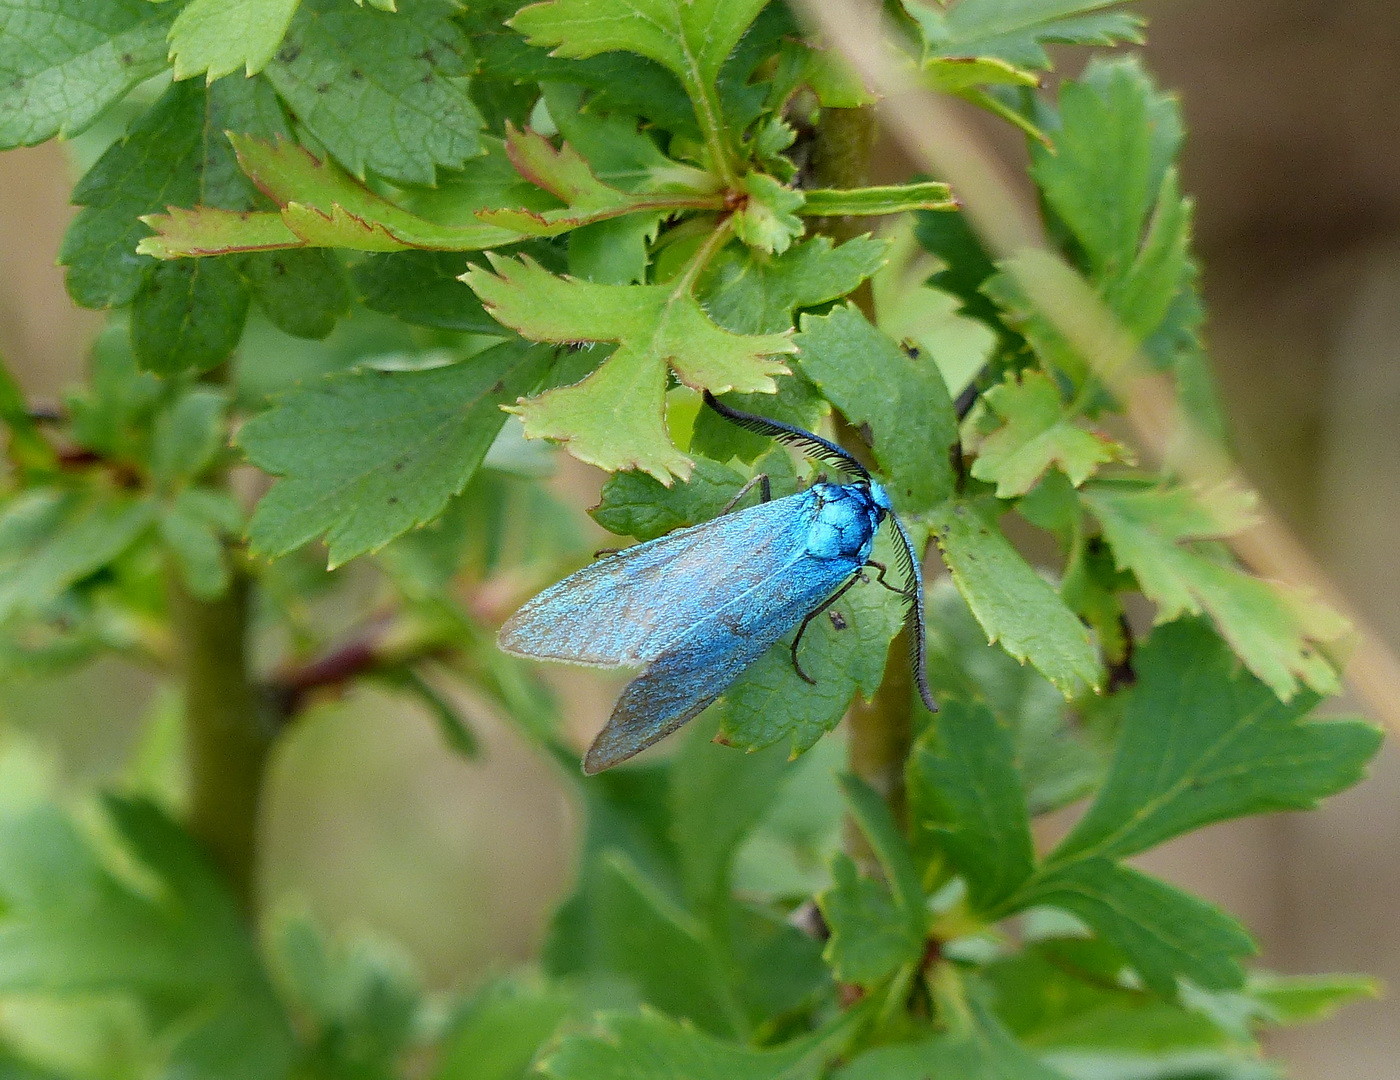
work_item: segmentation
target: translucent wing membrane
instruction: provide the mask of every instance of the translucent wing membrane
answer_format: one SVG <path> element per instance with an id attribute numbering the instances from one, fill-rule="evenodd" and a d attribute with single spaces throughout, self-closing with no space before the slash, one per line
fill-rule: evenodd
<path id="1" fill-rule="evenodd" d="M 932 712 L 939 711 L 928 683 L 926 664 L 926 635 L 922 571 L 911 539 L 900 519 L 891 512 L 889 520 L 897 531 L 899 543 L 897 547 L 908 590 L 905 595 L 906 613 L 905 622 L 910 636 L 910 659 L 917 687 L 924 705 Z"/>
<path id="2" fill-rule="evenodd" d="M 504 626 L 499 639 L 502 649 L 523 656 L 602 666 L 641 664 L 655 660 L 677 639 L 734 598 L 773 578 L 802 554 L 817 507 L 815 494 L 805 491 L 690 527 L 599 560 L 528 601 Z"/>

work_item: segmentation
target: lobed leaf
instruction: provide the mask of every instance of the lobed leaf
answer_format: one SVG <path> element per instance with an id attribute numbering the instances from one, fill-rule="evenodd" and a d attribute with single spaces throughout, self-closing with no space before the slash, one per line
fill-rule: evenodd
<path id="1" fill-rule="evenodd" d="M 839 981 L 867 988 L 878 986 L 901 968 L 917 961 L 926 945 L 921 929 L 913 929 L 896 904 L 887 885 L 861 875 L 848 855 L 838 853 L 832 863 L 832 885 L 816 897 L 830 934 L 822 955 Z"/>
<path id="2" fill-rule="evenodd" d="M 432 185 L 439 168 L 457 168 L 483 151 L 479 133 L 482 121 L 469 92 L 470 57 L 465 36 L 451 18 L 456 6 L 444 0 L 422 0 L 401 12 L 390 13 L 346 4 L 340 0 L 303 0 L 281 47 L 266 68 L 266 76 L 306 128 L 351 174 L 362 179 L 368 171 L 401 183 Z"/>
<path id="3" fill-rule="evenodd" d="M 679 528 L 712 518 L 721 512 L 744 483 L 744 476 L 735 469 L 700 457 L 688 481 L 667 487 L 650 475 L 635 471 L 614 473 L 604 485 L 599 505 L 589 513 L 600 526 L 617 535 L 630 536 L 642 541 L 653 539 Z"/>
<path id="4" fill-rule="evenodd" d="M 694 464 L 673 445 L 663 419 L 668 369 L 689 386 L 718 393 L 730 391 L 771 392 L 777 388 L 772 377 L 788 370 L 774 355 L 795 350 L 786 334 L 738 335 L 718 327 L 682 285 L 607 285 L 553 276 L 528 257 L 513 261 L 489 255 L 495 274 L 475 268 L 463 276 L 495 319 L 532 340 L 558 342 L 615 342 L 619 347 L 581 382 L 521 400 L 515 410 L 523 418 L 527 437 L 560 440 L 576 458 L 607 470 L 640 469 L 668 485 L 673 476 L 687 477 Z"/>
<path id="5" fill-rule="evenodd" d="M 1350 629 L 1344 619 L 1310 597 L 1242 572 L 1225 552 L 1206 542 L 1240 531 L 1252 521 L 1253 494 L 1225 487 L 1207 490 L 1097 482 L 1083 490 L 1080 497 L 1099 520 L 1119 567 L 1133 572 L 1143 593 L 1157 605 L 1157 620 L 1164 623 L 1185 614 L 1207 613 L 1246 665 L 1282 699 L 1289 699 L 1304 685 L 1324 694 L 1338 690 L 1337 670 L 1324 651 L 1336 645 Z"/>
<path id="6" fill-rule="evenodd" d="M 166 66 L 165 37 L 174 13 L 170 8 L 140 0 L 5 0 L 0 5 L 0 149 L 38 143 L 56 135 L 73 136 L 89 126 L 113 102 L 142 81 L 161 72 Z"/>
<path id="7" fill-rule="evenodd" d="M 934 56 L 992 58 L 1022 67 L 1040 69 L 1051 67 L 1044 45 L 1048 43 L 1095 45 L 1142 42 L 1142 17 L 1121 10 L 1122 0 L 962 0 L 946 10 L 923 4 L 906 4 L 906 8 L 923 30 L 926 52 Z"/>
<path id="8" fill-rule="evenodd" d="M 1076 488 L 1081 485 L 1103 464 L 1128 458 L 1128 450 L 1105 435 L 1088 431 L 1073 423 L 1073 416 L 1050 377 L 1038 371 L 1026 371 L 986 390 L 981 399 L 1004 423 L 982 438 L 971 472 L 972 477 L 997 485 L 997 498 L 1013 498 L 1030 492 L 1049 469 L 1058 467 Z"/>
<path id="9" fill-rule="evenodd" d="M 254 549 L 267 556 L 280 556 L 326 533 L 331 567 L 372 550 L 440 514 L 451 496 L 463 490 L 506 419 L 499 407 L 537 385 L 550 363 L 552 351 L 509 341 L 462 362 L 431 370 L 394 372 L 362 369 L 326 378 L 318 384 L 293 392 L 242 427 L 237 442 L 255 465 L 283 478 L 260 501 L 249 529 Z"/>
<path id="10" fill-rule="evenodd" d="M 192 0 L 176 17 L 169 31 L 170 55 L 176 80 L 203 74 L 212 82 L 243 67 L 248 76 L 256 75 L 269 63 L 286 33 L 301 0 Z"/>
<path id="11" fill-rule="evenodd" d="M 852 423 L 870 433 L 875 453 L 888 477 L 891 494 L 900 510 L 911 513 L 929 509 L 952 495 L 954 483 L 950 453 L 957 438 L 957 421 L 946 385 L 934 362 L 908 354 L 868 322 L 855 306 L 846 304 L 823 316 L 803 315 L 797 340 L 801 370 Z"/>
<path id="12" fill-rule="evenodd" d="M 966 504 L 950 502 L 933 510 L 929 516 L 935 538 L 956 586 L 991 642 L 999 642 L 1010 655 L 1035 667 L 1068 698 L 1098 686 L 1101 674 L 1099 661 L 1087 631 L 1055 591 L 1015 550 L 998 529 Z"/>

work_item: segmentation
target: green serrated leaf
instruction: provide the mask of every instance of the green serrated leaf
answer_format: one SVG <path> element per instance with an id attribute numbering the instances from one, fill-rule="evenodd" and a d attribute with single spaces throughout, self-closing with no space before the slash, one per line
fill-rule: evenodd
<path id="1" fill-rule="evenodd" d="M 471 68 L 465 36 L 451 20 L 456 6 L 443 0 L 422 0 L 403 12 L 391 13 L 351 6 L 340 0 L 303 0 L 282 45 L 266 68 L 266 75 L 306 128 L 352 174 L 363 179 L 367 171 L 404 183 L 432 185 L 438 168 L 457 168 L 483 151 L 479 135 L 482 120 L 471 99 L 467 77 Z"/>
<path id="2" fill-rule="evenodd" d="M 578 281 L 552 276 L 531 259 L 510 260 L 490 256 L 495 274 L 475 268 L 464 277 L 496 320 L 533 340 L 559 342 L 616 342 L 618 347 L 597 370 L 576 385 L 557 388 L 521 402 L 515 409 L 523 418 L 527 437 L 559 439 L 575 457 L 609 471 L 637 468 L 664 482 L 689 475 L 693 463 L 673 445 L 663 419 L 668 368 L 688 385 L 718 393 L 730 391 L 771 392 L 777 388 L 772 377 L 788 370 L 774 356 L 796 348 L 786 334 L 737 335 L 716 326 L 682 285 L 620 286 Z"/>
<path id="3" fill-rule="evenodd" d="M 421 371 L 353 371 L 294 392 L 244 426 L 237 441 L 255 465 L 283 478 L 259 503 L 249 531 L 255 549 L 267 556 L 283 555 L 325 532 L 331 567 L 382 546 L 396 536 L 435 517 L 472 476 L 504 422 L 500 407 L 536 386 L 550 362 L 551 351 L 510 341 L 453 366 Z"/>
<path id="4" fill-rule="evenodd" d="M 1143 593 L 1156 604 L 1159 623 L 1204 611 L 1254 674 L 1286 701 L 1304 685 L 1324 694 L 1338 691 L 1337 669 L 1324 652 L 1347 635 L 1349 623 L 1311 597 L 1240 571 L 1228 554 L 1209 542 L 1239 531 L 1252 523 L 1253 494 L 1229 487 L 1200 490 L 1095 481 L 1080 493 L 1084 502 L 1099 520 L 1119 567 L 1133 572 Z"/>
<path id="5" fill-rule="evenodd" d="M 934 56 L 992 58 L 1025 68 L 1044 69 L 1052 66 L 1043 45 L 1049 43 L 1105 45 L 1142 42 L 1142 17 L 1112 8 L 1121 8 L 1122 0 L 963 0 L 947 10 L 922 3 L 906 3 L 905 8 L 923 29 L 926 54 Z"/>
<path id="6" fill-rule="evenodd" d="M 884 264 L 889 243 L 869 236 L 858 237 L 835 247 L 827 236 L 818 236 L 793 246 L 779 256 L 765 258 L 743 247 L 728 246 L 711 261 L 701 280 L 701 294 L 708 312 L 720 325 L 740 333 L 773 333 L 791 328 L 796 310 L 821 305 L 850 293 Z"/>
<path id="7" fill-rule="evenodd" d="M 344 270 L 337 256 L 329 251 L 313 249 L 298 251 L 253 252 L 241 259 L 241 268 L 254 300 L 273 325 L 291 336 L 310 339 L 322 339 L 330 334 L 339 318 L 347 314 L 351 308 L 352 296 Z"/>
<path id="8" fill-rule="evenodd" d="M 544 1044 L 579 1007 L 571 990 L 535 977 L 523 976 L 494 981 L 456 1008 L 439 1047 L 437 1068 L 431 1073 L 433 1080 L 518 1080 L 526 1074 Z"/>
<path id="9" fill-rule="evenodd" d="M 990 913 L 1019 890 L 1035 871 L 1035 858 L 1025 793 L 1017 762 L 1012 730 L 986 707 L 944 697 L 934 726 L 919 740 L 909 764 L 910 794 L 916 829 L 929 830 L 967 884 L 969 899 L 976 910 Z"/>
<path id="10" fill-rule="evenodd" d="M 259 73 L 273 57 L 287 30 L 301 0 L 193 0 L 178 13 L 169 31 L 170 55 L 176 80 L 202 74 L 211 82 L 242 67 L 249 76 Z"/>
<path id="11" fill-rule="evenodd" d="M 1320 799 L 1354 784 L 1380 745 L 1380 731 L 1359 721 L 1303 721 L 1316 699 L 1309 694 L 1284 705 L 1264 683 L 1239 669 L 1228 647 L 1199 621 L 1183 620 L 1159 627 L 1136 653 L 1134 667 L 1139 680 L 1129 694 L 1113 763 L 1104 785 L 1088 813 L 1050 858 L 1051 864 L 1096 857 L 1121 859 L 1210 823 L 1255 813 L 1315 807 Z"/>
<path id="12" fill-rule="evenodd" d="M 813 1050 L 807 1040 L 778 1049 L 757 1050 L 720 1040 L 662 1015 L 645 1010 L 639 1014 L 606 1014 L 600 1018 L 600 1030 L 595 1034 L 571 1034 L 538 1066 L 541 1074 L 554 1080 L 763 1080 L 802 1080 L 813 1075 L 818 1062 L 806 1063 Z"/>
<path id="13" fill-rule="evenodd" d="M 892 976 L 897 970 L 918 960 L 925 946 L 923 934 L 912 930 L 909 921 L 896 904 L 887 885 L 860 875 L 852 859 L 839 852 L 832 863 L 832 885 L 817 896 L 817 901 L 830 934 L 823 955 L 838 980 L 867 988 L 875 986 Z"/>
<path id="14" fill-rule="evenodd" d="M 935 509 L 929 516 L 934 535 L 955 584 L 990 641 L 999 643 L 1013 658 L 1029 662 L 1069 698 L 1099 685 L 1101 674 L 1099 661 L 1086 629 L 1051 586 L 1017 553 L 1000 531 L 968 505 L 951 502 Z"/>
<path id="15" fill-rule="evenodd" d="M 189 371 L 202 372 L 215 368 L 232 354 L 242 335 L 250 300 L 247 284 L 229 259 L 157 263 L 145 276 L 133 300 L 130 324 L 134 354 L 142 368 L 166 377 Z"/>
<path id="16" fill-rule="evenodd" d="M 599 505 L 589 512 L 596 522 L 610 532 L 644 541 L 656 538 L 681 527 L 695 524 L 716 516 L 728 503 L 744 482 L 744 476 L 736 470 L 701 457 L 687 482 L 666 487 L 648 474 L 633 471 L 616 473 L 604 484 Z"/>
<path id="17" fill-rule="evenodd" d="M 1383 991 L 1377 980 L 1366 976 L 1338 974 L 1293 976 L 1286 976 L 1269 973 L 1253 973 L 1249 979 L 1247 993 L 1259 1007 L 1259 1019 L 1269 1024 L 1286 1025 L 1318 1021 L 1328 1018 L 1339 1008 L 1354 1001 L 1378 998 Z"/>
<path id="18" fill-rule="evenodd" d="M 804 189 L 805 199 L 800 212 L 805 216 L 879 216 L 916 211 L 951 211 L 959 207 L 947 184 L 935 182 L 918 182 L 909 184 L 846 189 Z"/>
<path id="19" fill-rule="evenodd" d="M 773 177 L 760 173 L 750 173 L 742 180 L 742 189 L 747 197 L 740 212 L 733 218 L 735 233 L 745 244 L 765 252 L 779 254 L 787 250 L 795 239 L 801 236 L 805 226 L 798 215 L 805 203 L 804 193 L 785 185 Z"/>
<path id="20" fill-rule="evenodd" d="M 930 360 L 911 356 L 869 323 L 853 305 L 845 305 L 824 316 L 803 315 L 797 340 L 801 370 L 852 423 L 870 432 L 877 457 L 888 476 L 891 496 L 901 510 L 912 513 L 928 509 L 952 495 L 954 483 L 949 452 L 957 437 L 956 416 L 940 371 Z"/>
<path id="21" fill-rule="evenodd" d="M 223 595 L 231 578 L 222 535 L 232 530 L 224 528 L 225 523 L 211 516 L 205 501 L 194 492 L 183 490 L 169 507 L 163 509 L 158 524 L 160 536 L 172 555 L 190 592 L 199 599 L 212 600 Z"/>
<path id="22" fill-rule="evenodd" d="M 371 254 L 352 269 L 351 278 L 364 306 L 415 325 L 483 334 L 499 334 L 500 326 L 487 315 L 476 296 L 460 278 L 471 267 L 465 255 L 451 252 L 407 251 Z"/>
<path id="23" fill-rule="evenodd" d="M 1239 988 L 1245 979 L 1239 958 L 1252 954 L 1256 947 L 1247 932 L 1233 919 L 1218 908 L 1151 877 L 1103 858 L 1087 858 L 1063 863 L 1050 862 L 1018 897 L 1018 905 L 1039 904 L 1067 909 L 1090 925 L 1102 938 L 1122 951 L 1150 989 L 1168 999 L 1176 996 L 1179 978 L 1213 989 Z"/>
<path id="24" fill-rule="evenodd" d="M 0 6 L 0 148 L 36 144 L 56 135 L 73 136 L 89 126 L 105 108 L 137 84 L 161 71 L 166 65 L 165 38 L 174 10 L 142 0 L 8 0 Z"/>
<path id="25" fill-rule="evenodd" d="M 1082 485 L 1102 464 L 1129 458 L 1127 449 L 1107 436 L 1078 427 L 1053 381 L 1044 373 L 1028 370 L 984 391 L 982 399 L 1003 423 L 982 439 L 970 472 L 973 477 L 997 485 L 997 498 L 1014 498 L 1028 493 L 1052 467 L 1061 470 L 1075 487 Z"/>

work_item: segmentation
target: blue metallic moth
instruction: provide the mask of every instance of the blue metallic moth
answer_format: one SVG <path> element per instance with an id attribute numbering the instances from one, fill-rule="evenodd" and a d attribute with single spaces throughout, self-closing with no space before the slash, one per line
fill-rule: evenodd
<path id="1" fill-rule="evenodd" d="M 922 574 L 909 534 L 895 514 L 885 488 L 846 449 L 801 428 L 733 409 L 705 393 L 706 404 L 735 424 L 798 449 L 809 457 L 851 478 L 846 484 L 819 480 L 796 494 L 740 509 L 600 559 L 530 599 L 503 626 L 498 641 L 503 650 L 523 657 L 606 667 L 644 665 L 646 669 L 625 688 L 607 723 L 586 754 L 583 769 L 589 775 L 623 762 L 677 729 L 719 698 L 747 667 L 796 626 L 790 649 L 794 668 L 808 682 L 797 651 L 806 627 L 874 567 L 880 582 L 903 598 L 915 680 L 925 705 L 936 710 L 925 671 Z M 893 524 L 905 585 L 898 589 L 884 581 L 886 567 L 870 560 L 876 533 L 885 520 Z"/>

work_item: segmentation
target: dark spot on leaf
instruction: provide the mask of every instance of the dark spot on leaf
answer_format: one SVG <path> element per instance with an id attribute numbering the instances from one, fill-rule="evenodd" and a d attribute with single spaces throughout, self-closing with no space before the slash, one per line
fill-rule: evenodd
<path id="1" fill-rule="evenodd" d="M 315 92 L 318 94 L 324 94 L 330 89 L 330 82 L 321 82 L 315 88 Z"/>
<path id="2" fill-rule="evenodd" d="M 403 470 L 406 465 L 405 461 L 401 460 L 395 462 L 392 467 L 394 472 L 399 472 Z"/>
<path id="3" fill-rule="evenodd" d="M 279 276 L 285 275 L 288 271 L 287 267 L 284 261 L 280 259 L 274 259 L 272 262 L 272 268 L 274 273 Z"/>
<path id="4" fill-rule="evenodd" d="M 23 88 L 25 84 L 25 79 L 21 77 L 15 77 L 11 83 L 11 88 L 15 90 L 19 90 Z"/>
<path id="5" fill-rule="evenodd" d="M 276 58 L 280 62 L 289 64 L 295 61 L 300 55 L 302 51 L 301 46 L 294 44 L 288 44 L 279 51 Z"/>
<path id="6" fill-rule="evenodd" d="M 121 54 L 120 61 L 123 66 L 131 66 L 134 62 L 134 57 L 130 52 Z"/>
<path id="7" fill-rule="evenodd" d="M 491 394 L 496 394 L 502 392 L 504 389 L 504 384 L 503 380 L 497 380 L 491 389 Z"/>
<path id="8" fill-rule="evenodd" d="M 349 73 L 352 79 L 363 79 L 364 75 L 362 71 L 357 68 L 352 68 Z"/>
<path id="9" fill-rule="evenodd" d="M 399 497 L 390 495 L 387 500 L 389 505 L 397 505 L 399 502 Z"/>
<path id="10" fill-rule="evenodd" d="M 420 82 L 424 84 L 432 84 L 435 80 L 434 76 L 431 72 L 426 74 L 421 78 Z"/>
<path id="11" fill-rule="evenodd" d="M 829 613 L 830 620 L 834 629 L 838 631 L 842 631 L 846 629 L 848 625 L 847 621 L 839 611 L 831 610 Z"/>
<path id="12" fill-rule="evenodd" d="M 417 56 L 418 58 L 426 62 L 431 63 L 435 60 L 435 55 L 432 48 L 427 48 Z"/>

